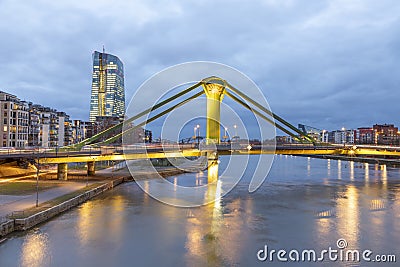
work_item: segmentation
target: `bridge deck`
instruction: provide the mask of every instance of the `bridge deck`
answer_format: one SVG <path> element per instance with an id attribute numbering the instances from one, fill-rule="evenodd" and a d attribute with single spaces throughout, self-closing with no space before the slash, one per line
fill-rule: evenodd
<path id="1" fill-rule="evenodd" d="M 200 150 L 196 148 L 181 148 L 177 146 L 174 148 L 167 149 L 163 151 L 162 148 L 158 148 L 123 150 L 122 148 L 114 148 L 107 150 L 101 149 L 97 150 L 85 151 L 55 152 L 36 153 L 17 151 L 14 153 L 0 154 L 0 158 L 22 158 L 39 160 L 40 164 L 50 164 L 80 162 L 105 161 L 115 161 L 154 158 L 164 158 L 189 157 L 205 155 L 208 150 Z M 240 146 L 234 147 L 223 145 L 218 145 L 217 149 L 218 155 L 243 155 L 272 154 L 295 155 L 336 155 L 359 156 L 383 156 L 400 157 L 400 151 L 395 149 L 379 148 L 359 148 L 326 146 L 322 147 L 304 146 L 278 146 L 274 149 L 273 147 L 269 148 L 263 148 L 255 146 L 250 149 Z"/>

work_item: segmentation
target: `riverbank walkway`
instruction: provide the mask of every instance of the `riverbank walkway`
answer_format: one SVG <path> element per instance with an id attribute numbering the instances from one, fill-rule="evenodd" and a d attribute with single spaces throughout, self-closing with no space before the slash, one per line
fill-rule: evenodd
<path id="1" fill-rule="evenodd" d="M 38 203 L 39 205 L 65 195 L 75 192 L 93 184 L 102 184 L 121 176 L 126 176 L 129 174 L 123 171 L 121 172 L 118 171 L 114 172 L 113 167 L 97 171 L 96 176 L 90 176 L 85 179 L 64 181 L 54 180 L 47 180 L 39 179 L 39 188 L 45 184 L 48 186 L 52 184 L 56 184 L 55 186 L 44 190 L 40 190 L 38 196 Z M 0 222 L 10 215 L 14 213 L 22 212 L 36 206 L 36 200 L 37 196 L 36 192 L 31 192 L 28 194 L 19 193 L 15 194 L 3 194 L 1 188 L 2 184 L 0 182 Z M 26 181 L 18 178 L 18 181 L 10 181 L 11 182 Z M 27 177 L 31 183 L 34 183 L 31 178 Z"/>

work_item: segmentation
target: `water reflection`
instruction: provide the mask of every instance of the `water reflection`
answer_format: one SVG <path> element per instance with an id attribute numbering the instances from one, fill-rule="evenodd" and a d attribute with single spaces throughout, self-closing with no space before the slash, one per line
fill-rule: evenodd
<path id="1" fill-rule="evenodd" d="M 200 208 L 189 209 L 187 215 L 187 224 L 186 229 L 187 235 L 185 248 L 187 248 L 186 259 L 187 266 L 231 266 L 236 265 L 240 258 L 241 250 L 245 235 L 243 231 L 243 225 L 247 224 L 243 217 L 243 209 L 250 213 L 252 210 L 252 201 L 248 200 L 244 201 L 239 198 L 235 199 L 223 206 L 221 196 L 222 181 L 218 182 L 208 187 L 207 198 L 215 198 L 216 201 Z"/>
<path id="2" fill-rule="evenodd" d="M 199 208 L 190 209 L 187 226 L 187 236 L 186 247 L 188 251 L 186 256 L 189 266 L 193 266 L 196 262 L 198 263 L 204 261 L 202 265 L 211 265 L 216 266 L 221 265 L 222 261 L 220 254 L 217 240 L 220 235 L 220 230 L 222 218 L 221 199 L 221 180 L 209 185 L 205 194 L 206 202 L 215 199 L 215 201 L 201 208 L 203 212 L 199 213 Z"/>
<path id="3" fill-rule="evenodd" d="M 352 244 L 353 247 L 358 247 L 359 233 L 359 219 L 360 215 L 359 196 L 358 189 L 353 185 L 348 185 L 346 189 L 344 197 L 338 198 L 336 204 L 337 208 L 338 230 L 339 236 L 346 239 L 349 244 Z"/>
<path id="4" fill-rule="evenodd" d="M 369 185 L 369 163 L 364 163 L 365 175 L 364 173 L 365 181 L 365 186 L 368 187 Z"/>
<path id="5" fill-rule="evenodd" d="M 387 166 L 385 165 L 381 165 L 381 177 L 382 183 L 384 187 L 387 187 Z"/>
<path id="6" fill-rule="evenodd" d="M 149 197 L 134 183 L 124 184 L 96 199 L 88 202 L 41 226 L 41 233 L 11 239 L 0 246 L 0 266 L 13 266 L 16 251 L 21 252 L 19 262 L 22 266 L 83 266 L 124 266 L 128 265 L 149 266 L 257 266 L 256 252 L 266 244 L 272 249 L 310 248 L 318 250 L 334 247 L 337 238 L 346 238 L 350 248 L 370 249 L 377 253 L 399 253 L 400 241 L 400 201 L 399 170 L 388 168 L 356 163 L 352 168 L 350 162 L 330 161 L 331 177 L 326 178 L 327 161 L 322 160 L 281 156 L 276 160 L 268 178 L 259 190 L 251 194 L 247 192 L 250 178 L 237 186 L 233 191 L 222 198 L 215 197 L 224 193 L 224 181 L 220 180 L 212 185 L 202 197 L 216 199 L 212 204 L 196 208 L 177 208 L 160 203 Z M 205 171 L 202 176 L 198 174 L 170 177 L 171 183 L 195 185 L 201 180 L 205 183 L 208 176 Z M 270 266 L 277 266 L 274 261 Z M 298 266 L 313 266 L 303 264 Z"/>
<path id="7" fill-rule="evenodd" d="M 50 266 L 51 264 L 51 254 L 49 249 L 50 247 L 48 235 L 37 231 L 36 232 L 28 234 L 25 239 L 22 245 L 20 261 L 21 266 L 33 267 Z"/>
<path id="8" fill-rule="evenodd" d="M 77 226 L 77 234 L 79 238 L 80 242 L 80 245 L 83 247 L 87 246 L 91 241 L 92 240 L 99 238 L 101 236 L 101 232 L 97 231 L 97 228 L 92 226 L 94 226 L 93 219 L 91 212 L 92 211 L 93 203 L 91 202 L 87 202 L 83 204 L 82 205 L 78 210 L 79 218 Z M 100 210 L 98 216 L 103 218 L 104 214 L 104 210 Z"/>
<path id="9" fill-rule="evenodd" d="M 84 248 L 94 243 L 92 241 L 107 237 L 108 241 L 118 243 L 123 237 L 126 221 L 124 209 L 126 208 L 125 197 L 120 195 L 114 196 L 109 206 L 108 204 L 106 209 L 97 209 L 95 205 L 98 202 L 87 202 L 81 205 L 78 209 L 78 217 L 76 234 L 79 239 L 81 248 Z"/>
<path id="10" fill-rule="evenodd" d="M 329 159 L 327 159 L 327 172 L 329 178 L 331 175 L 331 160 Z"/>
<path id="11" fill-rule="evenodd" d="M 354 181 L 354 161 L 351 161 L 349 162 L 350 166 L 350 180 L 353 181 Z"/>

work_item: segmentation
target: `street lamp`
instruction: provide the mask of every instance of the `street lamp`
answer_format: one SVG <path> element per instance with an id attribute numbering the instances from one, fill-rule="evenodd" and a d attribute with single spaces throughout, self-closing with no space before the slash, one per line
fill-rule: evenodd
<path id="1" fill-rule="evenodd" d="M 233 126 L 235 130 L 235 135 L 237 138 L 237 125 L 236 124 Z"/>
<path id="2" fill-rule="evenodd" d="M 38 147 L 37 156 L 37 165 L 36 182 L 36 207 L 38 207 L 38 202 L 39 186 L 39 176 L 40 168 L 40 164 L 39 159 L 40 161 L 39 153 L 39 149 Z"/>
<path id="3" fill-rule="evenodd" d="M 198 136 L 200 136 L 200 125 L 198 124 L 197 123 L 196 127 L 198 130 Z"/>
<path id="4" fill-rule="evenodd" d="M 198 130 L 197 145 L 197 147 L 199 147 L 200 137 L 200 125 L 198 124 L 197 123 L 196 127 Z"/>
<path id="5" fill-rule="evenodd" d="M 341 131 L 342 129 L 342 138 L 343 144 L 345 147 L 346 143 L 346 132 L 344 131 L 346 131 L 345 127 L 342 127 Z"/>
<path id="6" fill-rule="evenodd" d="M 86 188 L 88 185 L 88 172 L 87 167 L 88 169 L 88 164 L 85 164 L 86 174 Z"/>
<path id="7" fill-rule="evenodd" d="M 224 129 L 224 134 L 223 139 L 224 137 L 225 141 L 228 139 L 227 132 L 228 128 L 226 126 Z"/>

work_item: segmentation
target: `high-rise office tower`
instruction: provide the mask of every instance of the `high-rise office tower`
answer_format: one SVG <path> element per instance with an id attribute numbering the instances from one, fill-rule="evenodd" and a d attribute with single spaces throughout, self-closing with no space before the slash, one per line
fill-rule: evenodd
<path id="1" fill-rule="evenodd" d="M 103 53 L 96 51 L 93 54 L 93 62 L 92 85 L 90 108 L 90 121 L 92 122 L 96 121 L 96 116 L 106 116 L 123 118 L 125 113 L 125 103 L 124 80 L 123 64 L 118 57 L 110 54 L 105 53 L 103 48 Z"/>

